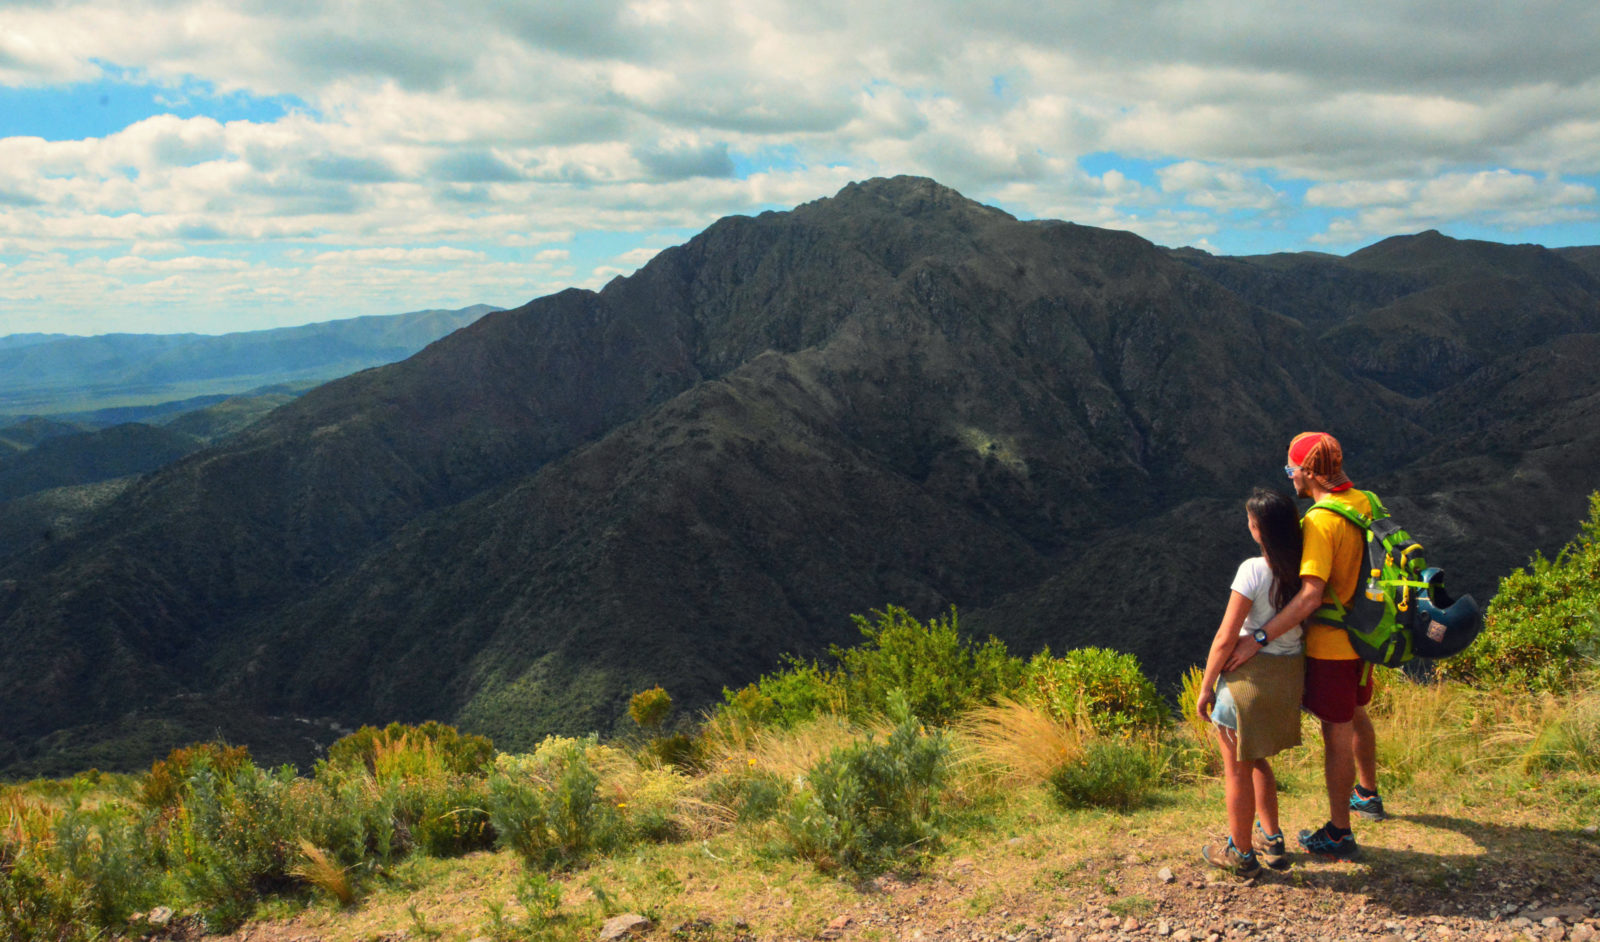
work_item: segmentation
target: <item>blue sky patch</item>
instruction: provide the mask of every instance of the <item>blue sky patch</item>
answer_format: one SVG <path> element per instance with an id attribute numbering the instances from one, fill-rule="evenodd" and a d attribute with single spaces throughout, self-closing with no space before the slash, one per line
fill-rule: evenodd
<path id="1" fill-rule="evenodd" d="M 0 87 L 0 137 L 27 136 L 59 141 L 105 137 L 149 117 L 168 114 L 183 118 L 206 116 L 221 122 L 244 120 L 263 123 L 276 121 L 292 111 L 311 111 L 304 102 L 291 96 L 256 97 L 244 92 L 217 93 L 212 84 L 188 78 L 176 86 L 138 80 L 136 74 L 105 65 L 105 76 L 95 81 L 42 88 Z"/>

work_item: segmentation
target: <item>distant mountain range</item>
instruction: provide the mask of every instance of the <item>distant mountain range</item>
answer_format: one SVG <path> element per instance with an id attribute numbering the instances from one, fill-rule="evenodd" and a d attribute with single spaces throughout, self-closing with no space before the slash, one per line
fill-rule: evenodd
<path id="1" fill-rule="evenodd" d="M 430 310 L 398 315 L 350 318 L 295 327 L 218 335 L 180 334 L 112 334 L 90 337 L 38 334 L 0 336 L 0 416 L 76 413 L 118 408 L 143 407 L 202 395 L 221 396 L 278 384 L 320 382 L 405 358 L 433 341 L 498 308 L 480 304 L 456 311 Z M 142 417 L 131 413 L 123 421 Z"/>
<path id="2" fill-rule="evenodd" d="M 140 475 L 152 471 L 241 428 L 322 381 L 405 358 L 440 337 L 498 308 L 479 305 L 454 311 L 429 311 L 319 323 L 300 327 L 220 335 L 110 335 L 95 337 L 35 334 L 0 336 L 0 410 L 28 405 L 42 409 L 43 414 L 0 416 L 0 559 L 18 552 L 39 539 L 61 539 Z"/>
<path id="3" fill-rule="evenodd" d="M 1569 539 L 1600 476 L 1600 287 L 1592 252 L 1454 240 L 1432 233 L 1393 238 L 1343 258 L 1316 254 L 1231 258 L 1157 247 L 1131 234 L 1009 216 L 925 179 L 871 180 L 787 212 L 727 218 L 599 292 L 570 290 L 487 316 L 404 361 L 322 385 L 235 434 L 135 482 L 69 536 L 40 543 L 0 565 L 0 766 L 23 773 L 136 763 L 188 736 L 231 735 L 270 759 L 303 756 L 311 716 L 358 723 L 437 718 L 492 735 L 503 748 L 527 747 L 547 733 L 611 728 L 633 692 L 659 683 L 691 709 L 775 666 L 779 652 L 817 653 L 854 637 L 848 615 L 895 602 L 925 616 L 957 604 L 965 629 L 1001 636 L 1018 651 L 1099 644 L 1135 652 L 1165 684 L 1205 655 L 1235 564 L 1252 551 L 1241 503 L 1252 485 L 1283 487 L 1283 451 L 1294 432 L 1317 427 L 1340 435 L 1356 482 L 1379 491 L 1461 590 L 1489 597 L 1500 575 Z"/>

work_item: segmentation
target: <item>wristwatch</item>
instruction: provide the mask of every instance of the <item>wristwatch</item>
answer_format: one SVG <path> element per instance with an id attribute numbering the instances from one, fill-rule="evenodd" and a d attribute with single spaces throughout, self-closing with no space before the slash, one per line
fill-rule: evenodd
<path id="1" fill-rule="evenodd" d="M 1268 637 L 1263 628 L 1258 628 L 1252 632 L 1253 639 L 1260 645 L 1264 647 L 1269 643 Z"/>

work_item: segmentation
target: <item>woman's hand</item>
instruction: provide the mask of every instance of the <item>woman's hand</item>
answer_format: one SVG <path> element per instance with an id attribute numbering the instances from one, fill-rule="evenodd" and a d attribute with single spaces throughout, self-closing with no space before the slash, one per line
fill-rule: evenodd
<path id="1" fill-rule="evenodd" d="M 1196 714 L 1203 722 L 1211 722 L 1211 713 L 1216 701 L 1216 694 L 1214 689 L 1207 687 L 1199 693 L 1196 703 Z"/>

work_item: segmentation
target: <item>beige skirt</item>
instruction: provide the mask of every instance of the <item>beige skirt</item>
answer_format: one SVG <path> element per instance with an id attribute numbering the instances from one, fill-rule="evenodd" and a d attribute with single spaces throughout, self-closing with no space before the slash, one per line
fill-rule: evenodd
<path id="1" fill-rule="evenodd" d="M 1301 743 L 1300 707 L 1304 685 L 1305 659 L 1303 654 L 1273 655 L 1258 653 L 1239 668 L 1224 675 L 1237 709 L 1238 719 L 1236 755 L 1239 761 L 1246 762 L 1269 757 Z"/>

